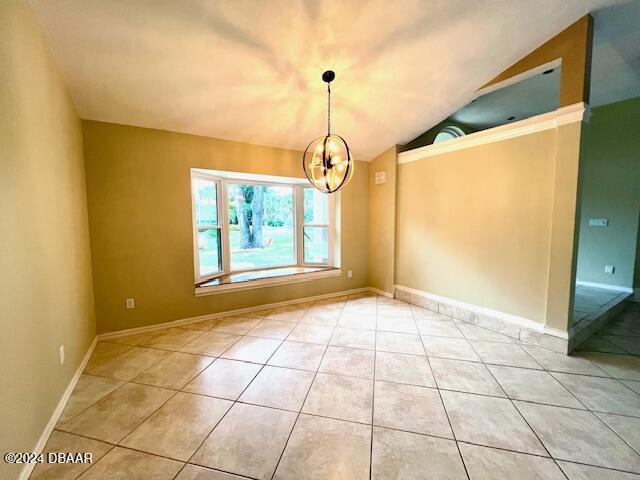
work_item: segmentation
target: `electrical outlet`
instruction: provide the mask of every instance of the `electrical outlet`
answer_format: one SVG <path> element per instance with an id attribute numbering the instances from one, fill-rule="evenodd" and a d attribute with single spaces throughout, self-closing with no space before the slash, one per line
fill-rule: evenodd
<path id="1" fill-rule="evenodd" d="M 604 273 L 607 274 L 614 274 L 615 270 L 615 267 L 612 265 L 605 265 L 604 269 Z"/>
<path id="2" fill-rule="evenodd" d="M 133 298 L 127 298 L 126 301 L 126 308 L 129 309 L 134 309 L 135 307 L 135 299 Z"/>
<path id="3" fill-rule="evenodd" d="M 60 365 L 63 365 L 65 360 L 65 356 L 64 345 L 60 345 L 59 348 L 59 361 Z"/>
<path id="4" fill-rule="evenodd" d="M 353 274 L 354 273 L 350 270 L 349 269 L 347 273 L 348 277 L 348 278 L 352 278 Z"/>

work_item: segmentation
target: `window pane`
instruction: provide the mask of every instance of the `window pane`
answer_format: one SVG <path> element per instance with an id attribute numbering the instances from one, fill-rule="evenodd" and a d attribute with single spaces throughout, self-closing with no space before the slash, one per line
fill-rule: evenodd
<path id="1" fill-rule="evenodd" d="M 304 224 L 328 224 L 328 206 L 329 198 L 327 194 L 324 194 L 314 188 L 304 188 Z"/>
<path id="2" fill-rule="evenodd" d="M 304 227 L 303 241 L 304 243 L 304 261 L 307 263 L 320 263 L 324 264 L 328 263 L 328 227 Z"/>
<path id="3" fill-rule="evenodd" d="M 293 188 L 283 186 L 229 184 L 229 216 L 231 271 L 243 270 L 295 264 L 295 234 L 293 208 Z"/>
<path id="4" fill-rule="evenodd" d="M 222 271 L 221 238 L 221 230 L 217 228 L 212 229 L 198 230 L 199 265 L 200 269 L 200 276 L 203 277 L 217 272 Z"/>
<path id="5" fill-rule="evenodd" d="M 217 225 L 217 184 L 213 181 L 200 178 L 193 178 L 193 191 L 195 198 L 195 209 L 196 225 Z"/>

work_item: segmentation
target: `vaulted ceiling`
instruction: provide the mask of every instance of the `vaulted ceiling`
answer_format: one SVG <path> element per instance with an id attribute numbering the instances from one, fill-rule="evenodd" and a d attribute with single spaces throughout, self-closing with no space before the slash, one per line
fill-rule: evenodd
<path id="1" fill-rule="evenodd" d="M 392 145 L 412 139 L 464 105 L 478 87 L 586 13 L 620 2 L 612 0 L 350 0 L 31 0 L 82 118 L 148 127 L 301 150 L 326 130 L 326 86 L 319 77 L 329 67 L 338 73 L 333 86 L 333 129 L 349 141 L 357 159 L 368 160 Z"/>

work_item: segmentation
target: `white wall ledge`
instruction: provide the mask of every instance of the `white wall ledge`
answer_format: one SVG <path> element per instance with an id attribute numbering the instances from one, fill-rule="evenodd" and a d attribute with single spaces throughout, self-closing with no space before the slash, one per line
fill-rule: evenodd
<path id="1" fill-rule="evenodd" d="M 512 123 L 476 132 L 444 142 L 425 146 L 399 153 L 398 158 L 398 163 L 403 164 L 442 154 L 517 137 L 556 128 L 563 125 L 583 121 L 588 122 L 590 117 L 590 109 L 587 104 L 580 102 L 575 104 L 560 108 L 554 111 L 538 115 Z"/>

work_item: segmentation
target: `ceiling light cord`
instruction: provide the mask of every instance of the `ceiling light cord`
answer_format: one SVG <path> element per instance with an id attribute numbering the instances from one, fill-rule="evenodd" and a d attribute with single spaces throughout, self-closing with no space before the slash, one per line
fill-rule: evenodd
<path id="1" fill-rule="evenodd" d="M 327 82 L 328 100 L 328 113 L 327 117 L 328 123 L 328 135 L 331 135 L 331 95 L 330 82 Z"/>

